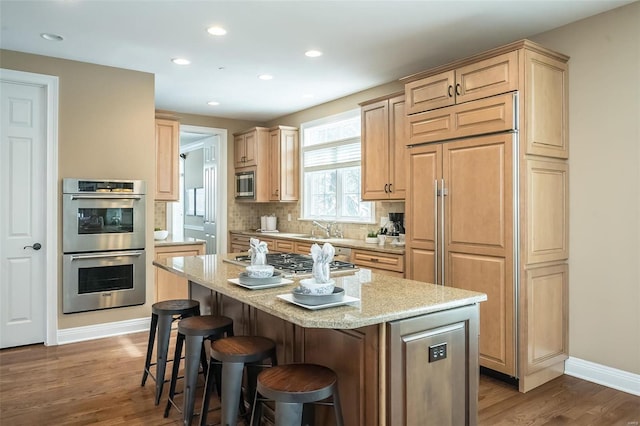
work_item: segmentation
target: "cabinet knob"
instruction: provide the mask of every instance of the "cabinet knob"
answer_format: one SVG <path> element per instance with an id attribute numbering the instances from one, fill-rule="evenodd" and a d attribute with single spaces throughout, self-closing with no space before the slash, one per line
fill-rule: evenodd
<path id="1" fill-rule="evenodd" d="M 453 87 L 454 86 L 450 85 L 448 87 L 448 96 L 451 97 L 453 96 Z"/>
<path id="2" fill-rule="evenodd" d="M 461 86 L 458 82 L 458 84 L 456 84 L 456 95 L 461 95 Z"/>
<path id="3" fill-rule="evenodd" d="M 390 193 L 394 192 L 392 190 L 392 183 L 389 183 L 388 186 L 388 192 Z"/>
<path id="4" fill-rule="evenodd" d="M 384 188 L 384 192 L 387 193 L 388 193 L 388 184 L 385 184 Z"/>

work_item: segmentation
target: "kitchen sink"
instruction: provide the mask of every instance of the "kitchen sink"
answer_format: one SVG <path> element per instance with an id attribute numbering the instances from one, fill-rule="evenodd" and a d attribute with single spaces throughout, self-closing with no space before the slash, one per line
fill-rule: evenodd
<path id="1" fill-rule="evenodd" d="M 318 240 L 324 240 L 329 238 L 327 238 L 315 235 L 307 234 L 293 234 L 292 237 L 295 238 L 305 239 Z"/>

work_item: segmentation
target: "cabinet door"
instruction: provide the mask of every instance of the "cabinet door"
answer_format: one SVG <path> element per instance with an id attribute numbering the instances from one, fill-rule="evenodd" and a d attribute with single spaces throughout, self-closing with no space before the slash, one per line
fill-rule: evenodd
<path id="1" fill-rule="evenodd" d="M 388 199 L 389 171 L 389 100 L 383 100 L 363 107 L 361 113 L 362 135 L 361 133 L 362 163 L 361 196 L 363 200 L 375 200 Z"/>
<path id="2" fill-rule="evenodd" d="M 434 267 L 436 260 L 437 219 L 439 212 L 436 192 L 442 173 L 441 159 L 442 148 L 439 144 L 410 148 L 406 163 L 408 187 L 405 210 L 406 214 L 405 218 L 407 231 L 406 238 L 406 259 L 407 263 L 406 274 L 408 278 L 433 283 L 438 282 Z"/>
<path id="3" fill-rule="evenodd" d="M 160 119 L 156 119 L 155 127 L 156 129 L 156 187 L 155 200 L 168 201 L 177 201 L 179 198 L 179 122 L 171 120 Z"/>
<path id="4" fill-rule="evenodd" d="M 244 161 L 246 148 L 245 139 L 245 135 L 238 135 L 234 137 L 234 168 L 240 168 L 245 166 Z"/>
<path id="5" fill-rule="evenodd" d="M 446 106 L 455 104 L 454 90 L 455 78 L 455 72 L 451 70 L 405 84 L 405 93 L 407 104 L 406 109 L 408 114 L 412 114 Z"/>
<path id="6" fill-rule="evenodd" d="M 298 171 L 299 158 L 298 149 L 298 131 L 294 129 L 278 129 L 270 132 L 269 137 L 269 178 L 270 184 L 269 201 L 297 201 L 299 197 L 299 181 L 300 177 Z"/>
<path id="7" fill-rule="evenodd" d="M 518 86 L 518 52 L 514 51 L 474 63 L 456 70 L 456 84 L 455 88 L 456 96 L 456 103 L 461 103 L 494 95 L 517 90 Z"/>
<path id="8" fill-rule="evenodd" d="M 269 165 L 268 163 L 269 171 L 269 201 L 280 201 L 281 173 L 281 141 L 280 143 L 281 133 L 278 129 L 274 131 L 270 132 L 269 139 Z"/>
<path id="9" fill-rule="evenodd" d="M 441 280 L 445 285 L 482 292 L 488 294 L 488 301 L 480 305 L 480 353 L 481 365 L 509 375 L 515 375 L 515 353 L 513 261 L 513 232 L 512 135 L 508 134 L 475 138 L 443 145 L 443 175 L 447 194 L 444 198 L 445 208 L 445 227 L 444 276 Z"/>
<path id="10" fill-rule="evenodd" d="M 406 196 L 406 172 L 405 163 L 407 155 L 406 141 L 405 110 L 405 97 L 403 95 L 389 99 L 389 152 L 390 178 L 389 199 L 400 200 L 404 200 Z"/>
<path id="11" fill-rule="evenodd" d="M 258 140 L 257 136 L 257 132 L 258 131 L 254 130 L 244 135 L 244 140 L 245 148 L 244 155 L 244 166 L 255 166 L 257 163 L 257 146 Z"/>

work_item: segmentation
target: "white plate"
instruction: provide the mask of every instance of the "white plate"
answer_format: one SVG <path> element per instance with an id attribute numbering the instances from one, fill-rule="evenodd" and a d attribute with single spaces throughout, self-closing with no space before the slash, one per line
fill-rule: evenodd
<path id="1" fill-rule="evenodd" d="M 346 304 L 359 301 L 361 299 L 346 295 L 344 297 L 341 301 L 317 305 L 308 305 L 300 303 L 294 300 L 291 292 L 286 294 L 281 294 L 276 296 L 283 300 L 298 306 L 311 310 L 315 310 L 345 305 Z"/>
<path id="2" fill-rule="evenodd" d="M 277 287 L 294 283 L 292 280 L 281 278 L 280 282 L 267 284 L 255 285 L 247 285 L 240 282 L 238 277 L 232 279 L 228 279 L 228 282 L 232 283 L 245 288 L 253 290 L 258 289 L 263 289 Z"/>

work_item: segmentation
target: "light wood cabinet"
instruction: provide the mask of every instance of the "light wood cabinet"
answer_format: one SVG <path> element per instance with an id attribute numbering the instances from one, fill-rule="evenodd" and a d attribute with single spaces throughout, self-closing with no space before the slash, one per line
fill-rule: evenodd
<path id="1" fill-rule="evenodd" d="M 406 155 L 405 128 L 405 108 L 404 95 L 402 94 L 361 104 L 361 143 L 362 161 L 361 196 L 363 200 L 404 200 L 406 191 L 406 176 L 404 166 Z"/>
<path id="2" fill-rule="evenodd" d="M 357 266 L 369 269 L 376 273 L 403 278 L 404 276 L 404 256 L 400 254 L 387 253 L 381 252 L 358 249 L 352 249 L 350 261 Z"/>
<path id="3" fill-rule="evenodd" d="M 229 247 L 230 253 L 241 253 L 246 254 L 250 247 L 250 242 L 251 236 L 233 232 L 230 232 Z M 276 240 L 268 238 L 258 237 L 260 241 L 265 242 L 269 251 L 271 252 L 280 251 L 285 251 L 283 250 L 276 250 L 276 242 L 280 240 Z"/>
<path id="4" fill-rule="evenodd" d="M 407 114 L 412 114 L 461 103 L 515 90 L 518 88 L 518 52 L 512 51 L 482 60 L 476 60 L 456 68 L 454 64 L 448 65 L 455 67 L 441 72 L 437 69 L 409 77 L 403 80 L 409 80 L 405 86 L 406 104 Z"/>
<path id="5" fill-rule="evenodd" d="M 265 143 L 268 136 L 268 129 L 265 128 L 256 127 L 241 133 L 234 134 L 234 168 L 240 168 L 252 166 L 256 166 L 258 162 L 258 157 L 259 151 L 262 147 L 261 145 Z"/>
<path id="6" fill-rule="evenodd" d="M 408 177 L 406 207 L 406 246 L 407 278 L 485 292 L 489 299 L 480 306 L 480 365 L 519 379 L 519 389 L 525 392 L 563 373 L 568 354 L 566 345 L 568 230 L 567 99 L 567 57 L 524 40 L 427 72 L 419 79 L 408 79 L 406 87 L 409 154 L 406 166 Z M 430 111 L 428 92 L 420 92 L 418 81 L 451 71 L 462 77 L 460 93 L 478 97 L 470 100 L 457 95 L 454 104 Z M 492 91 L 480 94 L 485 71 L 492 77 L 485 81 Z M 495 89 L 506 93 L 495 95 Z"/>
<path id="7" fill-rule="evenodd" d="M 474 135 L 494 133 L 515 130 L 514 126 L 516 125 L 514 118 L 516 102 L 516 98 L 512 93 L 495 96 L 476 101 L 420 113 L 414 114 L 407 117 L 407 137 L 404 142 L 409 146 L 438 141 L 445 139 L 461 138 Z"/>
<path id="8" fill-rule="evenodd" d="M 163 119 L 155 119 L 155 126 L 156 148 L 156 189 L 154 199 L 158 201 L 179 201 L 179 129 L 180 125 L 178 121 Z"/>
<path id="9" fill-rule="evenodd" d="M 297 201 L 299 197 L 299 183 L 300 179 L 299 172 L 299 154 L 298 131 L 296 128 L 281 126 L 270 129 L 269 142 L 269 156 L 270 160 L 268 166 L 270 169 L 269 181 L 270 185 L 269 201 Z"/>
<path id="10" fill-rule="evenodd" d="M 188 283 L 187 279 L 159 268 L 155 268 L 155 302 L 173 299 L 189 299 Z M 196 256 L 205 254 L 206 249 L 205 244 L 187 244 L 183 245 L 163 246 L 155 247 L 155 260 L 160 260 L 171 257 Z"/>

